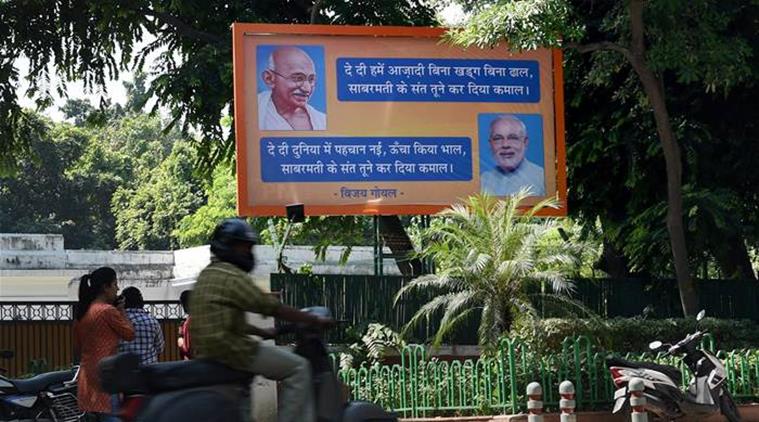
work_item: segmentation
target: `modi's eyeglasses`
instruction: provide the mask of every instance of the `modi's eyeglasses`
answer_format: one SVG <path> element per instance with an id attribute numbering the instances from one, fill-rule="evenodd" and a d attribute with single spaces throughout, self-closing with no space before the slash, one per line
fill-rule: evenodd
<path id="1" fill-rule="evenodd" d="M 294 73 L 288 76 L 283 75 L 277 72 L 272 69 L 267 69 L 276 75 L 289 80 L 295 83 L 299 86 L 303 85 L 307 80 L 310 85 L 314 84 L 316 80 L 316 76 L 314 74 L 308 75 L 301 73 Z"/>

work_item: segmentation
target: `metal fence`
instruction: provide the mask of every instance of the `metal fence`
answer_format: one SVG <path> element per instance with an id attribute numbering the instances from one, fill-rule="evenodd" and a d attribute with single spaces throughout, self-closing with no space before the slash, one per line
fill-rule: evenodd
<path id="1" fill-rule="evenodd" d="M 319 305 L 329 307 L 336 319 L 345 321 L 353 327 L 361 329 L 363 324 L 374 322 L 380 322 L 396 329 L 402 327 L 431 296 L 422 294 L 411 295 L 397 305 L 393 304 L 394 296 L 402 286 L 411 279 L 398 276 L 340 275 L 297 275 L 271 274 L 271 289 L 279 292 L 283 303 L 300 308 Z M 407 336 L 413 341 L 423 342 L 434 334 L 437 326 L 433 324 L 428 327 L 423 323 Z M 457 333 L 456 341 L 462 344 L 477 344 L 475 325 Z M 331 330 L 328 339 L 331 343 L 343 343 L 350 340 L 352 333 L 341 330 Z"/>
<path id="2" fill-rule="evenodd" d="M 615 388 L 606 364 L 607 353 L 594 347 L 589 339 L 583 336 L 565 339 L 561 353 L 543 355 L 527 350 L 520 340 L 504 339 L 495 357 L 484 357 L 474 360 L 443 361 L 427 357 L 424 347 L 415 344 L 402 349 L 400 363 L 389 365 L 377 364 L 339 371 L 339 376 L 351 389 L 354 398 L 374 401 L 407 417 L 426 417 L 450 415 L 474 415 L 516 413 L 525 410 L 526 399 L 524 395 L 527 384 L 536 380 L 543 385 L 545 408 L 556 410 L 559 402 L 558 385 L 563 379 L 572 381 L 576 389 L 577 408 L 581 410 L 607 409 L 611 406 Z M 727 367 L 729 389 L 739 401 L 759 398 L 759 349 L 717 353 Z M 645 360 L 654 359 L 658 362 L 679 367 L 683 373 L 683 388 L 691 376 L 679 358 L 628 354 L 624 358 Z M 711 351 L 714 347 L 713 339 L 706 337 L 704 346 Z M 337 366 L 337 356 L 332 362 Z"/>
<path id="3" fill-rule="evenodd" d="M 431 294 L 418 294 L 404 298 L 396 307 L 393 303 L 394 295 L 410 278 L 398 276 L 271 274 L 271 289 L 281 293 L 284 303 L 297 307 L 320 305 L 328 306 L 333 312 L 337 319 L 345 320 L 358 327 L 369 322 L 380 322 L 396 329 L 402 327 L 421 306 L 432 298 Z M 651 318 L 682 317 L 679 295 L 675 279 L 577 279 L 572 297 L 590 310 L 602 317 L 629 317 L 645 313 Z M 739 319 L 747 318 L 759 321 L 759 285 L 754 281 L 731 280 L 699 280 L 698 286 L 701 305 L 710 316 L 717 318 Z M 473 318 L 451 337 L 452 342 L 460 344 L 476 344 L 477 320 Z M 410 341 L 425 342 L 437 329 L 437 321 L 430 321 L 429 327 L 424 323 L 409 335 Z M 551 306 L 544 306 L 539 296 L 535 295 L 534 302 L 536 309 L 545 311 L 544 316 L 552 316 Z M 342 331 L 331 334 L 330 341 L 340 343 L 347 339 Z M 530 293 L 538 293 L 541 286 L 534 286 Z"/>
<path id="4" fill-rule="evenodd" d="M 630 278 L 632 279 L 576 279 L 576 290 L 573 296 L 587 307 L 602 317 L 629 317 L 647 313 L 649 317 L 662 318 L 674 318 L 682 316 L 682 309 L 676 280 L 670 279 Z M 728 319 L 751 319 L 759 322 L 759 285 L 753 280 L 697 280 L 697 287 L 700 305 L 710 316 Z"/>
<path id="5" fill-rule="evenodd" d="M 73 347 L 73 302 L 40 302 L 36 303 L 24 302 L 0 302 L 0 350 L 12 350 L 15 355 L 13 359 L 0 361 L 0 366 L 8 371 L 6 375 L 10 377 L 17 377 L 39 372 L 69 367 L 74 362 Z M 152 301 L 146 303 L 145 308 L 159 319 L 166 342 L 165 350 L 159 357 L 160 361 L 180 360 L 176 341 L 180 319 L 183 315 L 181 305 L 175 301 Z"/>

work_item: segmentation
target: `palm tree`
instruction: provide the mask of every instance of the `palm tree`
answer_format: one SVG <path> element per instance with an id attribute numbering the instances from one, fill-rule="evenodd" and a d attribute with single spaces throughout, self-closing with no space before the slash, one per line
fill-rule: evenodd
<path id="1" fill-rule="evenodd" d="M 516 321 L 536 315 L 528 296 L 527 287 L 531 284 L 550 287 L 558 294 L 568 293 L 575 287 L 566 277 L 577 262 L 577 251 L 571 242 L 547 241 L 555 236 L 559 227 L 555 218 L 535 218 L 536 211 L 545 207 L 558 207 L 555 199 L 547 199 L 527 209 L 518 206 L 530 193 L 524 190 L 505 201 L 486 195 L 475 195 L 441 213 L 442 218 L 421 234 L 426 244 L 420 255 L 432 257 L 438 269 L 437 273 L 418 277 L 403 287 L 396 295 L 395 303 L 413 292 L 434 293 L 434 297 L 419 309 L 405 327 L 405 332 L 423 320 L 427 321 L 442 312 L 442 318 L 433 343 L 438 346 L 446 334 L 467 318 L 480 316 L 478 335 L 480 345 L 490 348 L 496 345 L 500 336 L 509 331 Z"/>

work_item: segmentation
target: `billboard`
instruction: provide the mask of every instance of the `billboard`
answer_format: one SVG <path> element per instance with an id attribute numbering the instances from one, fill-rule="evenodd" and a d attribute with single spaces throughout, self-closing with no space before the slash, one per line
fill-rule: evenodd
<path id="1" fill-rule="evenodd" d="M 445 29 L 434 28 L 248 24 L 233 24 L 235 123 L 237 145 L 238 211 L 240 215 L 284 215 L 286 204 L 304 203 L 307 215 L 390 214 L 432 214 L 478 191 L 506 197 L 527 186 L 533 194 L 525 202 L 529 205 L 547 197 L 558 197 L 563 208 L 544 210 L 543 215 L 566 215 L 566 189 L 561 52 L 547 49 L 517 53 L 502 47 L 488 49 L 455 47 L 440 42 Z"/>

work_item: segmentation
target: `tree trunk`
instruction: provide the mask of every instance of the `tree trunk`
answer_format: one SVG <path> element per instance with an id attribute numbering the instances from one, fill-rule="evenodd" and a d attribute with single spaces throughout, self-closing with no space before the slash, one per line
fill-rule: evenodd
<path id="1" fill-rule="evenodd" d="M 422 274 L 422 264 L 421 260 L 412 257 L 415 251 L 413 245 L 398 216 L 379 216 L 379 227 L 380 233 L 385 244 L 390 248 L 392 253 L 395 257 L 396 263 L 402 274 L 406 276 L 417 276 Z"/>
<path id="2" fill-rule="evenodd" d="M 631 0 L 629 6 L 632 37 L 632 54 L 629 58 L 635 71 L 639 77 L 645 93 L 653 109 L 657 130 L 664 154 L 666 166 L 668 199 L 668 209 L 666 219 L 675 268 L 683 311 L 686 316 L 695 315 L 698 311 L 698 299 L 694 282 L 689 271 L 688 258 L 683 220 L 682 199 L 682 167 L 680 147 L 675 137 L 669 116 L 664 95 L 662 82 L 653 72 L 646 61 L 645 54 L 643 12 L 644 0 Z"/>

